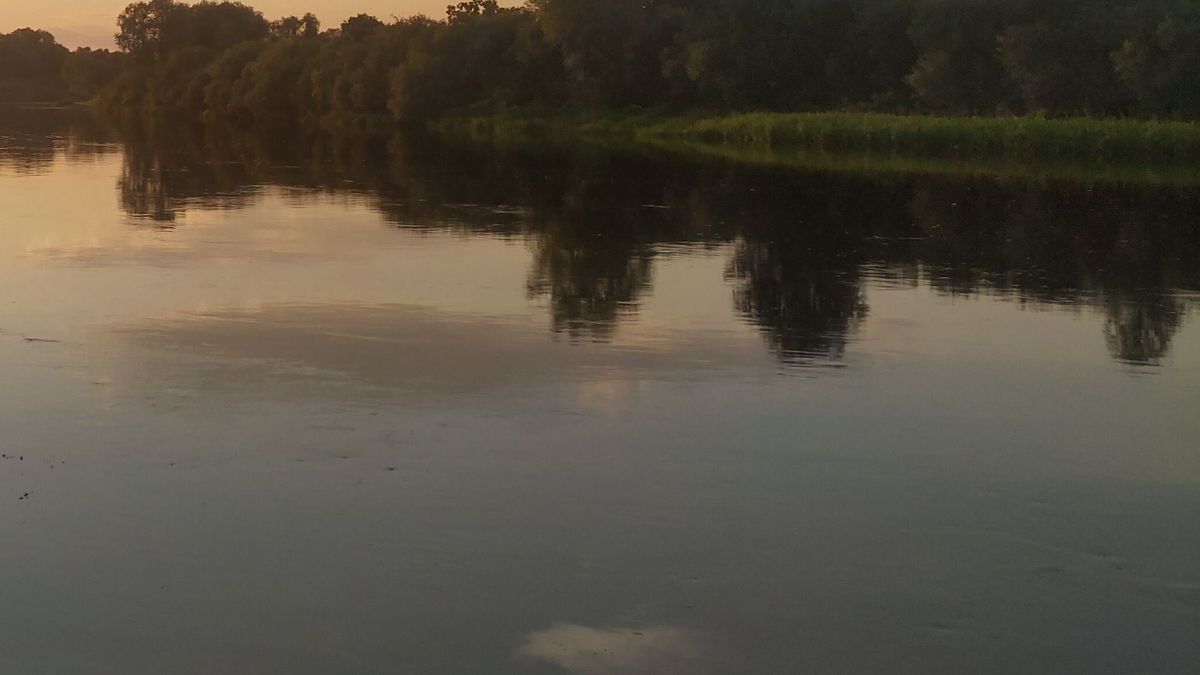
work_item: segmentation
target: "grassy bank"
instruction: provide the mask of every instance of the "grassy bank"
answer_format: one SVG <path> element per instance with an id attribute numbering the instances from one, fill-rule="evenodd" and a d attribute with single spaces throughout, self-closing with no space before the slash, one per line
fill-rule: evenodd
<path id="1" fill-rule="evenodd" d="M 485 117 L 452 117 L 434 124 L 437 132 L 496 140 L 524 140 L 545 138 L 653 145 L 686 153 L 719 156 L 733 161 L 861 171 L 986 174 L 1009 177 L 1038 176 L 1200 184 L 1200 124 L 1133 120 L 1010 118 L 963 118 L 846 113 L 757 113 L 708 116 L 665 116 L 649 114 L 618 114 L 602 115 L 525 113 Z"/>

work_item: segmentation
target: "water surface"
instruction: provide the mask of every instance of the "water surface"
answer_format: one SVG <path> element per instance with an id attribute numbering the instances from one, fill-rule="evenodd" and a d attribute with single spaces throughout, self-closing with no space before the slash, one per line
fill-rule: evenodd
<path id="1" fill-rule="evenodd" d="M 369 673 L 1192 672 L 1200 659 L 1200 294 L 1200 188 L 755 168 L 644 151 L 477 146 L 416 139 L 349 139 L 189 129 L 117 130 L 71 114 L 6 110 L 0 117 L 0 511 L 0 671 L 27 673 Z"/>

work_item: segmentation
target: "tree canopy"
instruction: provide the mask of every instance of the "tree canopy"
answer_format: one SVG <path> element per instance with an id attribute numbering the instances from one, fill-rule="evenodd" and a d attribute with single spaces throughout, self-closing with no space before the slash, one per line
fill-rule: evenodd
<path id="1" fill-rule="evenodd" d="M 142 106 L 159 112 L 364 125 L 416 121 L 458 110 L 490 111 L 514 107 L 623 109 L 633 107 L 690 110 L 798 110 L 845 109 L 952 114 L 1104 115 L 1190 118 L 1200 117 L 1200 4 L 1193 0 L 532 0 L 520 8 L 504 8 L 494 0 L 466 0 L 449 5 L 444 19 L 415 18 L 385 20 L 361 14 L 325 30 L 313 14 L 269 20 L 241 2 L 148 0 L 132 3 L 117 18 L 120 68 L 70 66 L 73 78 L 88 70 L 91 84 L 68 86 L 63 78 L 67 52 L 36 31 L 14 33 L 0 40 L 0 79 L 12 91 L 12 78 L 58 80 L 52 89 L 78 96 L 97 88 L 96 78 L 110 77 L 101 101 L 116 107 Z"/>

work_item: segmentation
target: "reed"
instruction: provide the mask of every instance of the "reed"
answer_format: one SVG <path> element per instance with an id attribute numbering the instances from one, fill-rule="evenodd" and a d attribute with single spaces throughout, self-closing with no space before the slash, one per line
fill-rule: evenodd
<path id="1" fill-rule="evenodd" d="M 1187 122 L 1081 118 L 1051 119 L 1035 117 L 946 117 L 839 112 L 817 113 L 754 113 L 678 116 L 643 113 L 586 114 L 525 112 L 482 117 L 457 117 L 440 120 L 434 128 L 477 137 L 510 138 L 545 136 L 591 138 L 631 141 L 687 143 L 691 147 L 737 148 L 779 153 L 801 150 L 830 154 L 849 153 L 894 157 L 972 161 L 1098 162 L 1112 164 L 1200 166 L 1200 124 Z"/>
<path id="2" fill-rule="evenodd" d="M 803 148 L 829 152 L 865 152 L 898 154 L 913 157 L 1024 159 L 1045 161 L 1078 160 L 1167 164 L 1200 162 L 1200 125 L 1194 123 L 1092 118 L 1049 119 L 1034 117 L 942 117 L 847 113 L 752 113 L 725 116 L 663 119 L 637 128 L 640 137 L 667 138 L 728 145 L 752 145 L 773 148 Z"/>

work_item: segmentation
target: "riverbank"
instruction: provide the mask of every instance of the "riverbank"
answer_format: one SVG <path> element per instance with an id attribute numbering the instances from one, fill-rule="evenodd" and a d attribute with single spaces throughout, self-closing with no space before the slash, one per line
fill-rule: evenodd
<path id="1" fill-rule="evenodd" d="M 1141 120 L 1049 119 L 1028 117 L 967 118 L 848 113 L 760 113 L 694 116 L 669 116 L 650 114 L 606 114 L 602 115 L 510 113 L 493 116 L 452 116 L 431 125 L 437 134 L 503 141 L 546 139 L 658 146 L 690 154 L 715 156 L 744 163 L 790 165 L 826 170 L 837 170 L 994 175 L 998 177 L 1054 177 L 1119 181 L 1200 184 L 1200 124 Z"/>

